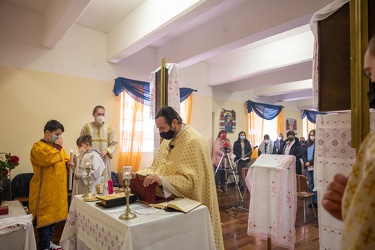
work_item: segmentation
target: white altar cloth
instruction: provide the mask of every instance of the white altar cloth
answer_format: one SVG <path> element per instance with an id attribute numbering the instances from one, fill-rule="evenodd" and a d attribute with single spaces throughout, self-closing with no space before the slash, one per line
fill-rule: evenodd
<path id="1" fill-rule="evenodd" d="M 285 248 L 294 249 L 296 237 L 295 227 L 297 203 L 295 157 L 290 155 L 280 155 L 262 154 L 254 163 L 250 168 L 246 177 L 246 183 L 250 191 L 250 201 L 248 225 L 248 235 L 259 237 L 263 239 L 271 238 L 273 245 L 278 245 Z"/>
<path id="2" fill-rule="evenodd" d="M 98 206 L 94 203 L 88 203 L 83 201 L 80 194 L 73 198 L 68 217 L 61 237 L 60 244 L 64 250 L 75 249 L 125 249 L 129 250 L 134 249 L 138 250 L 147 249 L 179 249 L 183 250 L 198 249 L 215 249 L 214 237 L 210 217 L 207 207 L 202 205 L 186 214 L 179 212 L 167 212 L 163 210 L 158 210 L 154 213 L 146 214 L 137 214 L 137 218 L 130 220 L 121 220 L 117 218 L 125 212 L 125 206 L 120 206 L 106 209 Z M 143 210 L 149 206 L 139 203 L 134 203 L 129 206 L 133 213 Z"/>
<path id="3" fill-rule="evenodd" d="M 4 205 L 7 205 L 9 210 L 9 214 L 0 216 L 0 250 L 10 249 L 14 249 L 37 250 L 36 243 L 32 221 L 32 214 L 27 214 L 21 203 L 18 201 L 6 201 Z"/>

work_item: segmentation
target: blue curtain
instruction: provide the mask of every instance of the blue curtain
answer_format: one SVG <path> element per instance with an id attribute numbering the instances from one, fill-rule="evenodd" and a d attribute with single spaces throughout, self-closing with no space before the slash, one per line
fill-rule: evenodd
<path id="1" fill-rule="evenodd" d="M 301 110 L 303 111 L 302 114 L 302 118 L 303 120 L 306 116 L 308 120 L 313 123 L 316 124 L 316 117 L 319 113 L 319 115 L 323 115 L 327 113 L 322 112 L 307 110 Z"/>
<path id="2" fill-rule="evenodd" d="M 253 111 L 260 117 L 267 120 L 271 120 L 275 118 L 279 115 L 282 110 L 283 106 L 279 105 L 274 105 L 259 103 L 254 102 L 250 100 L 246 101 L 248 113 L 249 113 Z"/>
<path id="3" fill-rule="evenodd" d="M 150 104 L 150 86 L 148 82 L 139 81 L 120 77 L 116 79 L 115 78 L 115 82 L 113 91 L 116 96 L 117 96 L 122 92 L 124 91 L 135 100 L 147 106 L 151 105 Z"/>
<path id="4" fill-rule="evenodd" d="M 119 77 L 115 79 L 115 82 L 113 90 L 114 94 L 117 96 L 122 92 L 124 91 L 135 100 L 147 106 L 151 105 L 150 104 L 150 86 L 149 82 L 146 82 Z M 198 91 L 190 88 L 181 87 L 180 90 L 180 102 L 182 102 L 188 98 L 192 93 L 192 92 L 196 92 Z"/>

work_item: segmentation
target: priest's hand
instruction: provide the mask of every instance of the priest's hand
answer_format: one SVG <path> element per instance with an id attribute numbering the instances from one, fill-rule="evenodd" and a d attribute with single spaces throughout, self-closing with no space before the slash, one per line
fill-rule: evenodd
<path id="1" fill-rule="evenodd" d="M 108 151 L 106 150 L 102 150 L 104 151 L 100 152 L 100 155 L 103 159 L 104 156 L 108 154 Z"/>
<path id="2" fill-rule="evenodd" d="M 342 212 L 341 208 L 342 204 L 342 200 L 346 184 L 347 184 L 348 178 L 345 176 L 341 174 L 336 174 L 333 181 L 329 184 L 325 193 L 324 194 L 322 201 L 322 205 L 327 211 L 330 214 L 334 217 L 339 220 L 343 220 L 342 217 Z"/>
<path id="3" fill-rule="evenodd" d="M 160 186 L 162 185 L 162 181 L 159 176 L 155 175 L 156 174 L 152 174 L 147 176 L 146 176 L 143 182 L 144 187 L 149 187 L 147 186 L 154 184 L 152 183 L 157 183 L 159 187 Z"/>

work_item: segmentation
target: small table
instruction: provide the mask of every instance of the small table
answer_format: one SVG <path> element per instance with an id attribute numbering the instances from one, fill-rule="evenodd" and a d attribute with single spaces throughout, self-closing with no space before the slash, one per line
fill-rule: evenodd
<path id="1" fill-rule="evenodd" d="M 125 212 L 125 206 L 120 206 L 112 208 L 103 208 L 95 204 L 95 202 L 84 202 L 80 194 L 73 198 L 68 217 L 61 237 L 60 244 L 64 250 L 75 249 L 125 249 L 129 250 L 134 249 L 138 250 L 145 249 L 178 249 L 182 250 L 199 249 L 215 249 L 214 236 L 208 208 L 202 205 L 191 211 L 185 214 L 180 212 L 166 212 L 166 211 L 148 207 L 148 205 L 140 203 L 134 203 L 129 206 L 133 213 L 137 213 L 137 218 L 130 220 L 121 220 L 117 218 Z"/>
<path id="2" fill-rule="evenodd" d="M 9 214 L 0 216 L 0 242 L 3 242 L 0 245 L 0 250 L 14 249 L 37 250 L 34 231 L 32 221 L 32 214 L 27 214 L 22 204 L 18 201 L 5 201 L 3 205 L 7 205 L 9 210 Z"/>

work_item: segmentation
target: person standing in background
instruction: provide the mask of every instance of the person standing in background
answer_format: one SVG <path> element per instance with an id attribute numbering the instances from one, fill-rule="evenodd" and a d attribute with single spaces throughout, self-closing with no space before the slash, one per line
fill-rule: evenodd
<path id="1" fill-rule="evenodd" d="M 92 139 L 92 148 L 96 149 L 99 153 L 102 158 L 105 165 L 105 169 L 103 174 L 105 183 L 106 182 L 111 178 L 111 163 L 110 161 L 113 157 L 115 153 L 117 148 L 118 142 L 115 131 L 111 125 L 105 122 L 105 108 L 99 105 L 94 108 L 92 114 L 94 118 L 94 121 L 84 125 L 81 131 L 80 136 L 85 135 L 91 135 Z"/>
<path id="2" fill-rule="evenodd" d="M 63 147 L 63 140 L 61 136 L 64 131 L 63 125 L 59 122 L 55 120 L 49 120 L 44 127 L 44 137 L 33 145 L 30 155 L 30 159 L 32 164 L 34 174 L 30 182 L 29 201 L 29 212 L 36 221 L 39 240 L 39 249 L 62 249 L 61 247 L 52 243 L 52 238 L 56 223 L 66 220 L 68 212 L 68 189 L 67 176 L 68 174 L 67 167 L 73 168 L 75 164 L 70 164 L 70 159 Z"/>
<path id="3" fill-rule="evenodd" d="M 306 142 L 305 137 L 300 137 L 300 145 L 302 146 L 303 152 L 305 152 L 307 148 L 307 146 Z"/>
<path id="4" fill-rule="evenodd" d="M 228 162 L 228 158 L 226 155 L 230 153 L 231 149 L 230 141 L 227 137 L 227 133 L 225 130 L 221 130 L 218 134 L 218 136 L 215 141 L 213 147 L 213 151 L 212 162 L 215 175 L 215 180 L 217 192 L 225 192 L 227 191 L 226 184 L 226 168 L 229 167 L 230 162 Z"/>
<path id="5" fill-rule="evenodd" d="M 314 188 L 314 166 L 315 146 L 315 129 L 312 129 L 309 134 L 308 137 L 307 143 L 305 148 L 304 151 L 306 158 L 304 162 L 304 164 L 306 172 L 306 176 L 308 180 L 310 192 L 313 192 Z M 316 195 L 312 196 L 312 200 L 313 204 L 310 204 L 309 207 L 310 209 L 313 205 L 315 209 L 316 207 L 317 209 L 317 196 L 316 192 L 314 192 L 315 194 Z"/>
<path id="6" fill-rule="evenodd" d="M 283 150 L 285 145 L 285 141 L 283 139 L 283 134 L 281 133 L 279 133 L 277 139 L 274 143 L 274 148 L 273 153 L 276 154 L 283 154 Z"/>
<path id="7" fill-rule="evenodd" d="M 287 139 L 286 143 L 284 147 L 283 154 L 286 155 L 294 155 L 296 158 L 296 174 L 302 174 L 302 165 L 301 160 L 303 156 L 304 151 L 303 153 L 302 147 L 299 142 L 298 138 L 295 137 L 295 132 L 293 131 L 288 131 L 287 134 Z"/>
<path id="8" fill-rule="evenodd" d="M 252 152 L 251 144 L 250 143 L 246 138 L 246 133 L 243 131 L 241 131 L 238 136 L 238 140 L 234 142 L 233 151 L 233 152 L 235 156 L 235 162 L 237 162 L 237 169 L 239 176 L 239 184 L 241 191 L 244 189 L 244 184 L 245 186 L 244 180 L 242 174 L 242 168 L 245 167 L 249 167 L 250 165 L 250 159 Z"/>
<path id="9" fill-rule="evenodd" d="M 264 137 L 264 139 L 259 146 L 258 155 L 259 157 L 262 154 L 273 154 L 274 146 L 273 142 L 270 138 L 268 134 L 265 134 Z"/>

